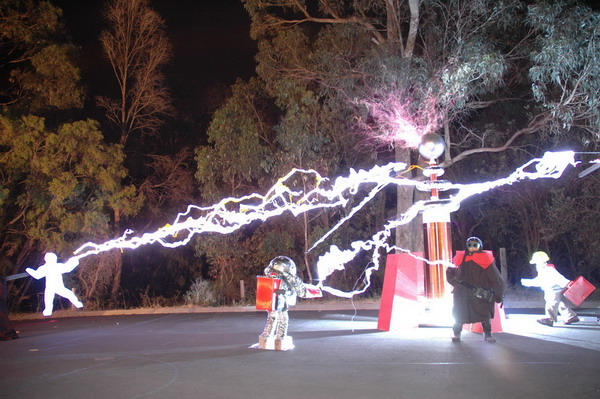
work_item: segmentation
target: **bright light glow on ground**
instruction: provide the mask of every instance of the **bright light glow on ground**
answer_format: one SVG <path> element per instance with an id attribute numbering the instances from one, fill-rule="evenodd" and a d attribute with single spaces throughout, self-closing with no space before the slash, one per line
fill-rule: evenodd
<path id="1" fill-rule="evenodd" d="M 594 350 L 600 352 L 600 340 L 597 339 L 597 335 L 600 330 L 600 324 L 595 316 L 591 317 L 578 316 L 582 320 L 575 325 L 565 326 L 558 323 L 553 327 L 544 326 L 536 322 L 537 319 L 544 317 L 543 313 L 538 314 L 510 314 L 503 321 L 503 332 L 530 338 L 537 339 Z M 543 307 L 543 302 L 541 302 L 539 307 Z"/>

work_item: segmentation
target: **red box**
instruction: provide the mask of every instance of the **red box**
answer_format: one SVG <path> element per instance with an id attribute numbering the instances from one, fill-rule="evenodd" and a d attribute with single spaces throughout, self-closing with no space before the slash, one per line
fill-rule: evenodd
<path id="1" fill-rule="evenodd" d="M 578 278 L 568 283 L 564 292 L 563 291 L 563 296 L 570 302 L 574 305 L 578 306 L 594 291 L 596 287 L 594 286 L 583 277 L 579 276 Z"/>
<path id="2" fill-rule="evenodd" d="M 276 293 L 275 291 L 279 289 L 281 283 L 281 279 L 262 276 L 257 276 L 256 304 L 256 309 L 261 310 L 265 310 L 270 311 L 275 309 L 276 301 L 275 297 Z"/>

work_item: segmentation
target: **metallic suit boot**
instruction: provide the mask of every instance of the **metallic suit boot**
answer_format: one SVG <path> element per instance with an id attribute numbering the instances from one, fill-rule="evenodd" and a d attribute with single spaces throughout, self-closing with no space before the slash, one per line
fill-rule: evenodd
<path id="1" fill-rule="evenodd" d="M 264 349 L 268 348 L 267 347 L 267 338 L 263 336 L 259 336 L 259 348 Z"/>

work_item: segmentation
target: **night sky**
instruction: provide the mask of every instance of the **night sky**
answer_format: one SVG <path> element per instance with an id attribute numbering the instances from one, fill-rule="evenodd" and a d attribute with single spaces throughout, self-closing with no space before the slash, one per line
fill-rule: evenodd
<path id="1" fill-rule="evenodd" d="M 207 88 L 220 84 L 230 85 L 239 77 L 246 79 L 254 75 L 256 44 L 249 38 L 250 19 L 243 7 L 241 0 L 151 0 L 150 6 L 158 12 L 165 21 L 167 30 L 173 49 L 173 57 L 165 71 L 169 87 L 173 97 L 184 100 L 190 100 L 201 97 Z M 88 86 L 92 95 L 105 95 L 108 87 L 114 86 L 114 79 L 108 63 L 105 59 L 99 43 L 100 32 L 106 27 L 101 14 L 106 0 L 51 0 L 54 4 L 63 9 L 66 26 L 76 44 L 81 46 L 83 79 Z"/>

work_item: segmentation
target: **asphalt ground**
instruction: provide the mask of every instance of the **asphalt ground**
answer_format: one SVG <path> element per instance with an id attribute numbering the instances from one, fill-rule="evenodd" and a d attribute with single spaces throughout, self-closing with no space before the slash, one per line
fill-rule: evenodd
<path id="1" fill-rule="evenodd" d="M 20 339 L 0 343 L 0 398 L 318 398 L 405 398 L 409 399 L 458 398 L 543 398 L 547 399 L 600 398 L 600 324 L 596 316 L 598 309 L 589 309 L 579 324 L 548 327 L 535 323 L 542 310 L 533 308 L 506 308 L 507 317 L 495 344 L 486 343 L 480 334 L 464 332 L 461 343 L 451 343 L 451 329 L 446 327 L 425 327 L 386 332 L 376 330 L 378 309 L 337 309 L 290 310 L 290 331 L 296 347 L 290 351 L 268 351 L 249 348 L 257 342 L 266 320 L 266 311 L 246 311 L 170 313 L 37 318 L 13 321 L 13 325 L 20 333 Z"/>

